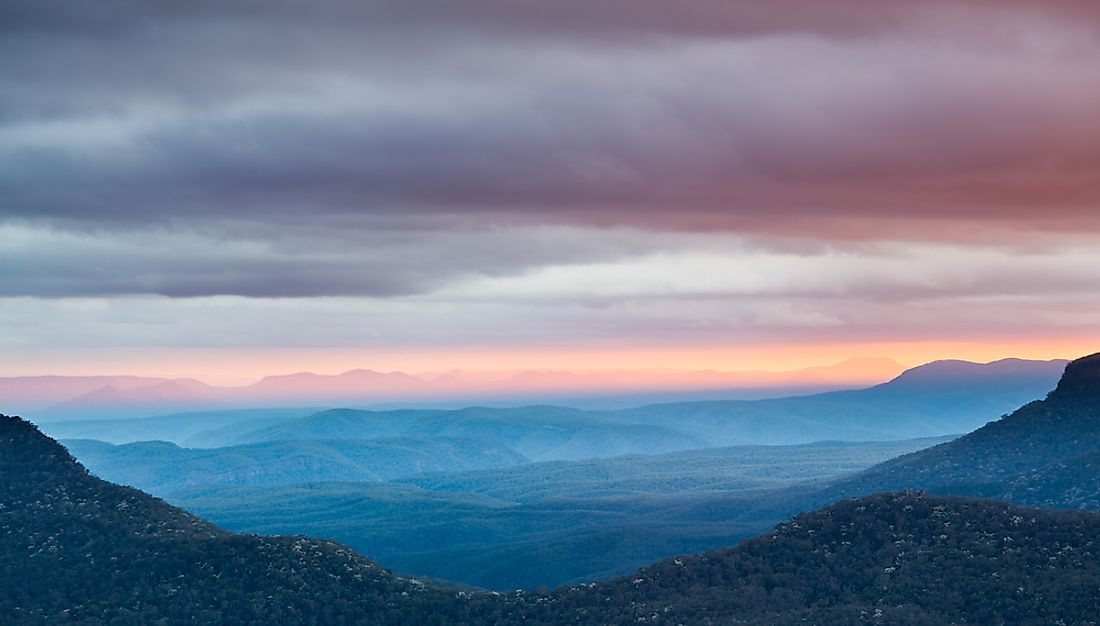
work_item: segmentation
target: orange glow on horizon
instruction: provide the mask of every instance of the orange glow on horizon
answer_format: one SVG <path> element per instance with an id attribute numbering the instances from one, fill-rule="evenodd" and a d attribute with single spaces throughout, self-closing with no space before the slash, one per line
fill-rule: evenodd
<path id="1" fill-rule="evenodd" d="M 1072 359 L 1100 349 L 1100 336 L 1088 338 L 1043 339 L 980 343 L 958 342 L 898 342 L 647 349 L 626 350 L 540 349 L 491 347 L 443 350 L 376 350 L 361 348 L 248 348 L 234 349 L 174 348 L 67 349 L 61 352 L 37 350 L 9 358 L 0 370 L 1 376 L 70 375 L 132 375 L 172 378 L 194 378 L 213 385 L 240 386 L 256 382 L 265 376 L 305 372 L 336 374 L 355 369 L 417 373 L 459 370 L 470 372 L 509 372 L 531 370 L 594 371 L 605 370 L 663 370 L 735 372 L 788 372 L 806 368 L 830 366 L 855 358 L 890 359 L 907 368 L 943 358 L 985 362 L 1011 357 L 1041 360 L 1060 358 Z M 882 365 L 861 372 L 858 364 L 844 371 L 851 382 L 873 382 Z"/>

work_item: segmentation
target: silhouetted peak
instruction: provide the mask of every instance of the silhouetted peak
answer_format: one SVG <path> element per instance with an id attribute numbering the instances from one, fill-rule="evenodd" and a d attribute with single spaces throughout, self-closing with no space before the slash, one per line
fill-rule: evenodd
<path id="1" fill-rule="evenodd" d="M 1033 381 L 1049 377 L 1051 384 L 1068 362 L 1064 360 L 1043 361 L 1009 358 L 987 363 L 981 363 L 959 360 L 938 360 L 909 369 L 884 385 L 892 387 L 922 388 L 963 387 L 976 383 L 1000 382 L 1006 384 L 1014 384 L 1020 381 Z"/>
<path id="2" fill-rule="evenodd" d="M 0 480 L 4 480 L 16 473 L 26 473 L 49 470 L 83 470 L 63 446 L 53 439 L 45 435 L 32 424 L 20 418 L 0 414 Z"/>
<path id="3" fill-rule="evenodd" d="M 1073 361 L 1068 364 L 1057 387 L 1051 395 L 1052 398 L 1067 399 L 1078 397 L 1093 397 L 1100 396 L 1100 352 Z"/>

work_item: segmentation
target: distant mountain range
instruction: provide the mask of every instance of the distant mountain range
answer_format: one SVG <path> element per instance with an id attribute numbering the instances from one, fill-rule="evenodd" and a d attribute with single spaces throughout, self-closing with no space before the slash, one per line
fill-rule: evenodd
<path id="1" fill-rule="evenodd" d="M 650 454 L 710 446 L 799 444 L 825 440 L 874 441 L 940 436 L 968 432 L 1029 401 L 1042 397 L 1057 381 L 1066 363 L 1008 360 L 985 364 L 944 360 L 909 370 L 891 381 L 867 389 L 753 401 L 713 401 L 658 404 L 612 411 L 588 411 L 549 406 L 510 408 L 475 407 L 455 410 L 400 410 L 396 411 L 332 410 L 243 432 L 237 429 L 227 443 L 316 439 L 363 439 L 387 436 L 449 436 L 490 439 L 511 447 L 531 460 L 573 460 L 629 454 Z"/>
<path id="2" fill-rule="evenodd" d="M 100 476 L 162 495 L 190 487 L 211 487 L 223 485 L 281 485 L 321 481 L 381 481 L 424 473 L 510 467 L 527 461 L 512 449 L 490 441 L 443 437 L 424 438 L 396 437 L 365 440 L 327 440 L 275 442 L 209 449 L 186 449 L 167 442 L 141 442 L 117 446 L 93 440 L 65 440 L 64 446 Z"/>
<path id="3" fill-rule="evenodd" d="M 453 588 L 396 576 L 336 543 L 303 539 L 233 535 L 143 493 L 90 477 L 60 446 L 19 419 L 0 417 L 0 610 L 13 626 L 48 623 L 97 624 L 187 623 L 404 624 L 749 624 L 848 623 L 949 624 L 954 623 L 1011 624 L 1089 623 L 1100 611 L 1100 515 L 1078 512 L 1049 512 L 990 501 L 926 496 L 920 493 L 886 494 L 850 500 L 793 519 L 768 534 L 728 550 L 666 560 L 624 578 L 543 592 L 495 594 Z"/>
<path id="4" fill-rule="evenodd" d="M 931 437 L 968 432 L 1027 402 L 1041 397 L 1056 384 L 1066 362 L 1007 359 L 983 365 L 958 361 L 940 361 L 908 370 L 890 381 L 865 389 L 761 400 L 701 401 L 655 404 L 620 410 L 582 410 L 553 406 L 530 406 L 514 408 L 412 409 L 371 411 L 348 409 L 321 411 L 294 408 L 193 412 L 139 419 L 42 421 L 41 426 L 52 436 L 67 439 L 96 439 L 116 443 L 159 439 L 190 447 L 213 447 L 282 440 L 447 436 L 476 439 L 485 438 L 510 447 L 531 460 L 578 459 L 629 454 L 651 454 L 711 446 L 799 444 L 825 440 L 869 441 Z"/>
<path id="5" fill-rule="evenodd" d="M 870 441 L 940 436 L 968 432 L 1028 401 L 1042 397 L 1056 382 L 1066 362 L 1007 359 L 983 365 L 959 361 L 939 361 L 908 370 L 888 382 L 868 388 L 772 399 L 676 402 L 613 410 L 582 410 L 553 406 L 530 406 L 514 408 L 469 407 L 461 409 L 339 410 L 319 411 L 309 408 L 243 409 L 192 412 L 153 417 L 104 420 L 37 420 L 50 435 L 66 439 L 99 439 L 113 444 L 162 439 L 187 447 L 214 447 L 280 440 L 329 439 L 362 439 L 401 436 L 418 438 L 441 435 L 471 439 L 486 439 L 512 448 L 531 461 L 580 459 L 628 454 L 653 454 L 711 446 L 795 444 L 826 440 Z"/>
<path id="6" fill-rule="evenodd" d="M 257 383 L 241 387 L 216 387 L 190 378 L 170 379 L 127 376 L 53 376 L 0 378 L 0 395 L 9 411 L 18 411 L 36 420 L 118 418 L 142 416 L 168 412 L 270 406 L 329 406 L 430 405 L 452 406 L 475 402 L 513 404 L 517 402 L 553 401 L 590 406 L 628 406 L 680 397 L 760 398 L 870 385 L 891 378 L 904 369 L 889 359 L 860 358 L 828 366 L 785 372 L 726 372 L 710 370 L 643 370 L 471 372 L 457 370 L 440 373 L 414 374 L 357 369 L 333 376 L 306 372 L 265 377 Z"/>

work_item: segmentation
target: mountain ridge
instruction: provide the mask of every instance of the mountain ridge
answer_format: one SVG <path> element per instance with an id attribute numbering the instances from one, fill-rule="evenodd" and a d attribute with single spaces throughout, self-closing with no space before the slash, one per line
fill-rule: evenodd
<path id="1" fill-rule="evenodd" d="M 1025 504 L 1075 508 L 1086 499 L 1100 500 L 1100 492 L 1096 485 L 1062 493 L 1032 489 L 1029 482 L 1064 464 L 1100 453 L 1100 358 L 1100 352 L 1068 363 L 1057 385 L 1044 399 L 1033 401 L 1005 416 L 953 441 L 882 463 L 837 484 L 824 498 L 850 495 L 862 491 L 919 488 L 942 494 L 997 497 Z M 1084 481 L 1092 474 L 1084 473 L 1078 477 Z"/>
<path id="2" fill-rule="evenodd" d="M 65 446 L 97 475 L 121 484 L 129 484 L 158 495 L 193 486 L 252 485 L 288 484 L 332 480 L 373 482 L 437 471 L 452 471 L 509 467 L 527 461 L 524 457 L 508 448 L 487 440 L 450 437 L 429 438 L 393 437 L 367 440 L 341 440 L 277 441 L 209 449 L 180 447 L 174 443 L 162 441 L 136 442 L 117 446 L 93 440 L 62 440 Z"/>
<path id="3" fill-rule="evenodd" d="M 538 402 L 550 399 L 571 400 L 638 394 L 730 391 L 771 396 L 871 384 L 894 375 L 905 368 L 888 359 L 865 358 L 783 372 L 694 370 L 547 370 L 531 369 L 508 372 L 453 371 L 442 373 L 412 374 L 400 371 L 384 372 L 368 369 L 353 369 L 336 375 L 307 372 L 263 376 L 259 381 L 243 386 L 216 386 L 186 378 L 97 377 L 81 376 L 23 377 L 0 378 L 0 397 L 6 397 L 9 405 L 32 413 L 36 418 L 134 416 L 172 410 L 223 409 L 271 404 L 272 398 L 293 404 L 373 405 L 390 403 L 429 402 L 448 404 L 483 401 Z M 167 398 L 167 390 L 183 385 Z"/>
<path id="4" fill-rule="evenodd" d="M 157 622 L 202 624 L 279 622 L 308 624 L 357 623 L 406 623 L 447 624 L 463 620 L 467 609 L 454 595 L 393 574 L 336 543 L 295 537 L 266 538 L 232 534 L 136 489 L 121 487 L 91 476 L 62 446 L 19 418 L 0 416 L 0 579 L 0 602 L 9 624 L 113 624 L 132 626 Z"/>
<path id="5" fill-rule="evenodd" d="M 973 430 L 1022 404 L 1043 395 L 1055 384 L 1065 365 L 1058 361 L 1033 362 L 1018 361 L 1012 367 L 1023 372 L 1008 382 L 985 372 L 983 365 L 975 365 L 979 374 L 951 375 L 949 385 L 910 385 L 906 379 L 896 379 L 870 388 L 764 400 L 716 400 L 652 404 L 634 408 L 611 410 L 582 410 L 549 405 L 536 405 L 512 408 L 468 407 L 461 409 L 404 409 L 391 411 L 336 409 L 238 435 L 231 443 L 284 439 L 355 437 L 436 432 L 440 423 L 449 423 L 448 428 L 473 427 L 480 421 L 491 438 L 501 429 L 511 429 L 525 423 L 532 428 L 560 428 L 563 424 L 582 425 L 604 431 L 617 426 L 620 430 L 659 429 L 667 433 L 651 452 L 673 451 L 677 437 L 683 440 L 678 449 L 689 449 L 703 442 L 713 446 L 800 444 L 828 440 L 875 441 L 952 435 Z M 547 449 L 516 449 L 533 460 L 570 459 L 579 456 L 555 456 Z M 604 445 L 608 452 L 596 456 L 647 452 L 645 448 L 631 447 L 614 448 Z M 932 365 L 929 371 L 936 372 L 949 366 Z M 502 440 L 505 445 L 515 445 L 514 441 Z"/>

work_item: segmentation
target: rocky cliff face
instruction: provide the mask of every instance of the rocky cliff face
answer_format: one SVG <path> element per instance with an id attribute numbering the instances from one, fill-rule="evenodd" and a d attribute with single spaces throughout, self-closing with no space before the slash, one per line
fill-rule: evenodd
<path id="1" fill-rule="evenodd" d="M 1073 361 L 1068 364 L 1063 375 L 1056 388 L 1051 394 L 1050 398 L 1063 401 L 1084 402 L 1091 402 L 1100 399 L 1100 352 Z"/>

